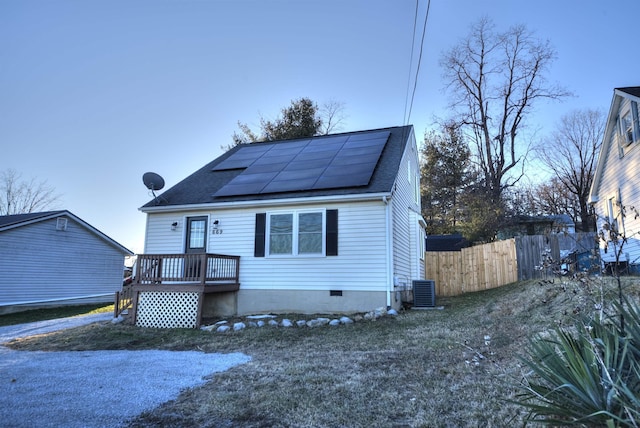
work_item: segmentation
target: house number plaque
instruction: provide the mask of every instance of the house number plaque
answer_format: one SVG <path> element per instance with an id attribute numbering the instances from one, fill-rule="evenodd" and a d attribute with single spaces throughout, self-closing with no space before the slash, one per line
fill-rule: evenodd
<path id="1" fill-rule="evenodd" d="M 212 229 L 211 233 L 214 234 L 218 235 L 223 233 L 223 230 L 221 229 Z"/>

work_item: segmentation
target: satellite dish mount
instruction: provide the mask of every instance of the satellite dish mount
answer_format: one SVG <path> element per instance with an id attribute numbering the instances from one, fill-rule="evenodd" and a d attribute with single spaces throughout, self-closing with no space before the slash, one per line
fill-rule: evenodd
<path id="1" fill-rule="evenodd" d="M 145 186 L 149 189 L 157 204 L 160 202 L 159 198 L 154 191 L 158 191 L 164 188 L 165 183 L 163 178 L 159 174 L 152 172 L 147 172 L 143 174 L 142 180 Z"/>

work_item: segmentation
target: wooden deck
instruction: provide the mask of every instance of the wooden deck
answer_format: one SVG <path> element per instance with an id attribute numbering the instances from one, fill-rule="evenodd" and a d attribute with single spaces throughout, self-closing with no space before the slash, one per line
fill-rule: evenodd
<path id="1" fill-rule="evenodd" d="M 155 292 L 164 293 L 196 293 L 198 297 L 197 319 L 196 327 L 200 325 L 203 296 L 210 293 L 236 292 L 240 288 L 239 275 L 240 257 L 227 255 L 203 253 L 201 254 L 142 254 L 137 256 L 136 268 L 133 281 L 128 285 L 124 285 L 121 292 L 116 293 L 115 312 L 116 317 L 124 312 L 128 312 L 132 321 L 136 322 L 139 301 L 141 293 Z"/>
<path id="2" fill-rule="evenodd" d="M 213 292 L 217 289 L 221 291 L 229 291 L 229 285 L 239 285 L 239 256 L 234 256 L 205 253 L 200 254 L 146 254 L 138 255 L 134 282 L 134 286 L 194 286 L 205 287 Z"/>

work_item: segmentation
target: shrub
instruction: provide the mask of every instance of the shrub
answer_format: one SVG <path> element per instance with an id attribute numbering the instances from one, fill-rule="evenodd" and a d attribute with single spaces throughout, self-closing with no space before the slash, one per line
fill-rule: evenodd
<path id="1" fill-rule="evenodd" d="M 614 305 L 623 322 L 596 319 L 589 322 L 584 321 L 576 324 L 575 329 L 557 328 L 547 337 L 539 336 L 531 341 L 527 357 L 521 358 L 530 371 L 519 385 L 520 391 L 516 399 L 517 403 L 529 409 L 527 420 L 552 425 L 608 426 L 613 427 L 623 426 L 636 427 L 640 424 L 640 309 L 626 302 Z"/>

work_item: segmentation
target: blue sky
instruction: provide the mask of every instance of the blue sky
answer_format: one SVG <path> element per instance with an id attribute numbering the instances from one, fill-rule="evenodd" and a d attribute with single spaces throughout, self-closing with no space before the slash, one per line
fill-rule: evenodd
<path id="1" fill-rule="evenodd" d="M 220 146 L 228 144 L 239 120 L 257 129 L 261 116 L 271 120 L 293 99 L 308 97 L 319 103 L 333 99 L 344 103 L 347 116 L 343 132 L 404 124 L 408 80 L 414 77 L 417 55 L 410 64 L 415 0 L 253 0 L 166 1 L 4 0 L 0 2 L 0 170 L 12 168 L 28 179 L 46 180 L 61 196 L 58 208 L 69 210 L 135 252 L 143 252 L 145 216 L 137 210 L 151 198 L 140 177 L 149 170 L 163 175 L 168 188 L 221 154 Z M 500 30 L 521 23 L 552 43 L 559 56 L 547 78 L 570 89 L 576 96 L 558 104 L 540 105 L 530 124 L 540 138 L 552 131 L 560 116 L 576 108 L 600 108 L 608 112 L 614 87 L 640 85 L 637 23 L 640 7 L 638 0 L 485 0 L 432 0 L 411 119 L 419 141 L 436 116 L 447 116 L 447 103 L 438 62 L 443 51 L 457 43 L 480 17 L 489 16 Z M 418 24 L 420 30 L 428 2 L 420 0 Z"/>

